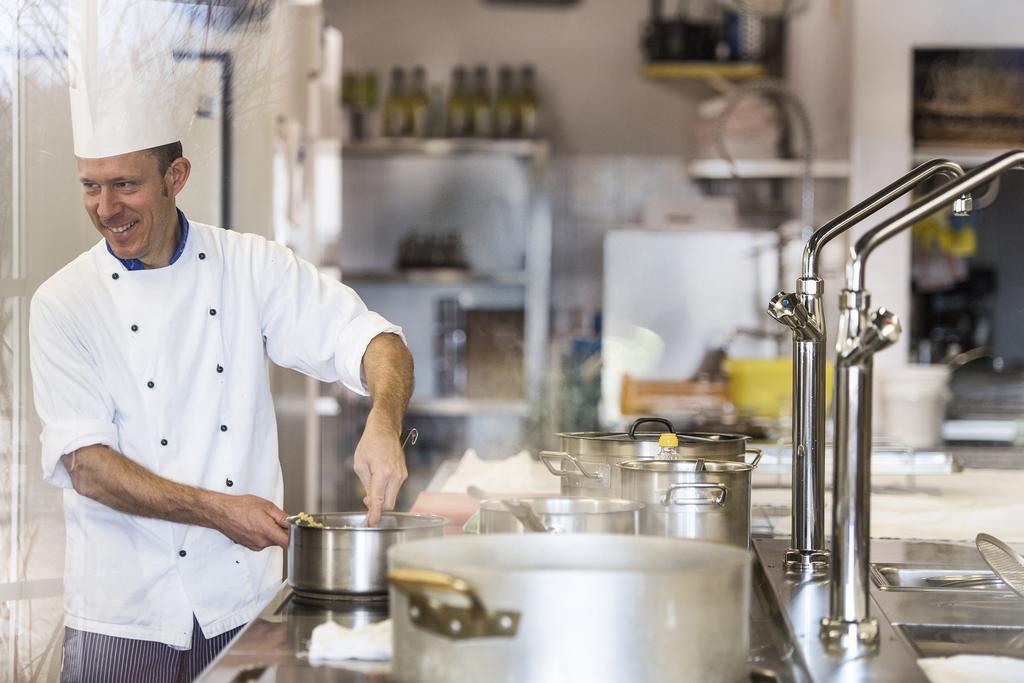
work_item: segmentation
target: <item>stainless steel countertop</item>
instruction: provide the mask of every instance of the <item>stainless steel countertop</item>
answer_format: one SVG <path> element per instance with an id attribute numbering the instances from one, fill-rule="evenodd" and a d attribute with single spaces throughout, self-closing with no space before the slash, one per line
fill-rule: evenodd
<path id="1" fill-rule="evenodd" d="M 928 679 L 916 664 L 919 657 L 959 654 L 1007 654 L 1005 644 L 1024 631 L 1024 601 L 1005 589 L 984 592 L 942 589 L 883 589 L 873 581 L 871 587 L 871 614 L 879 622 L 880 646 L 876 655 L 845 660 L 827 652 L 819 636 L 820 621 L 829 609 L 829 578 L 802 580 L 786 574 L 781 560 L 789 539 L 758 539 L 753 542 L 758 561 L 754 571 L 760 574 L 763 589 L 774 595 L 775 614 L 793 646 L 792 668 L 798 681 L 815 681 L 927 683 Z M 873 565 L 932 567 L 937 574 L 957 568 L 983 571 L 985 565 L 973 544 L 901 540 L 876 540 L 871 542 L 871 561 Z"/>
<path id="2" fill-rule="evenodd" d="M 343 626 L 351 628 L 381 621 L 388 618 L 387 600 L 360 600 L 326 603 L 304 602 L 295 595 L 286 582 L 259 616 L 242 630 L 210 665 L 199 679 L 203 683 L 253 683 L 257 681 L 284 683 L 300 682 L 379 683 L 390 681 L 390 663 L 350 662 L 340 665 L 320 666 L 310 663 L 306 653 L 313 628 L 330 619 Z"/>
<path id="3" fill-rule="evenodd" d="M 313 665 L 305 655 L 313 628 L 329 619 L 348 627 L 372 623 L 388 618 L 387 602 L 340 602 L 330 605 L 312 605 L 298 600 L 290 587 L 284 584 L 279 592 L 255 620 L 248 625 L 207 669 L 199 679 L 199 683 L 296 683 L 300 682 L 365 683 L 388 683 L 392 681 L 389 663 L 350 662 L 327 665 Z M 751 683 L 796 683 L 798 679 L 789 674 L 778 619 L 771 616 L 755 594 L 751 606 Z M 761 675 L 762 670 L 782 674 L 777 676 Z"/>
<path id="4" fill-rule="evenodd" d="M 884 590 L 872 584 L 872 615 L 878 618 L 882 641 L 878 655 L 845 661 L 825 652 L 818 635 L 819 620 L 828 610 L 828 578 L 804 581 L 785 575 L 781 561 L 789 540 L 761 538 L 754 541 L 754 590 L 751 605 L 751 681 L 787 683 L 886 681 L 909 683 L 928 681 L 915 661 L 920 657 L 965 653 L 1014 654 L 1017 640 L 1024 640 L 1024 601 L 1005 591 L 991 592 Z M 387 600 L 313 604 L 304 602 L 285 584 L 256 620 L 249 624 L 205 671 L 201 683 L 290 682 L 390 683 L 390 664 L 354 662 L 314 666 L 305 655 L 313 628 L 329 619 L 349 627 L 377 622 L 388 617 Z M 972 544 L 877 540 L 872 542 L 872 562 L 980 570 L 985 567 Z"/>

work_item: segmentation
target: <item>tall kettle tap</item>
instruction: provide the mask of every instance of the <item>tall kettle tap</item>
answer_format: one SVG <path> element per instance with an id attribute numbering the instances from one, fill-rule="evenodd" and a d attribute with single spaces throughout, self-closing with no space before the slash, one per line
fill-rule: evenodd
<path id="1" fill-rule="evenodd" d="M 965 175 L 962 167 L 954 162 L 938 159 L 926 162 L 814 231 L 804 247 L 802 276 L 797 280 L 795 292 L 780 292 L 769 302 L 768 315 L 793 330 L 793 411 L 792 433 L 793 453 L 792 494 L 792 541 L 785 557 L 785 565 L 788 571 L 814 576 L 828 571 L 829 554 L 825 546 L 824 503 L 824 447 L 826 402 L 825 361 L 826 325 L 822 304 L 823 282 L 818 273 L 818 261 L 822 248 L 834 238 L 933 177 L 942 176 L 953 178 Z M 965 201 L 958 209 L 969 211 Z"/>
<path id="2" fill-rule="evenodd" d="M 873 355 L 893 342 L 898 335 L 898 326 L 889 312 L 869 314 L 870 296 L 865 287 L 866 258 L 880 245 L 931 214 L 950 207 L 961 213 L 971 209 L 971 193 L 1010 170 L 1024 167 L 1024 151 L 1017 150 L 1004 154 L 945 184 L 862 235 L 851 249 L 846 271 L 846 287 L 840 295 L 840 318 L 836 375 L 833 535 L 829 614 L 822 621 L 820 635 L 829 649 L 853 656 L 871 652 L 878 647 L 878 624 L 869 614 L 870 466 L 872 430 L 871 418 Z M 873 332 L 867 332 L 872 325 L 879 327 Z"/>

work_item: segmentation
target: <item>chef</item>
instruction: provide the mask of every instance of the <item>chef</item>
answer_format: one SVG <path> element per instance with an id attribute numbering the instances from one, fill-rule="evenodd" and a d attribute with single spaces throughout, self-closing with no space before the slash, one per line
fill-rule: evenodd
<path id="1" fill-rule="evenodd" d="M 366 487 L 370 524 L 392 506 L 407 472 L 398 435 L 412 386 L 412 361 L 398 327 L 369 310 L 352 290 L 325 276 L 286 248 L 255 235 L 192 222 L 175 204 L 191 174 L 173 104 L 159 94 L 167 82 L 146 83 L 143 75 L 105 82 L 95 60 L 104 22 L 91 22 L 70 57 L 81 56 L 83 43 L 92 55 L 72 70 L 71 103 L 75 158 L 85 210 L 101 239 L 40 286 L 31 301 L 30 352 L 36 408 L 42 422 L 42 463 L 45 480 L 63 488 L 66 529 L 65 626 L 61 681 L 191 681 L 243 625 L 252 620 L 280 586 L 283 548 L 288 544 L 274 410 L 268 383 L 266 360 L 371 397 L 372 406 L 355 453 L 355 472 Z"/>

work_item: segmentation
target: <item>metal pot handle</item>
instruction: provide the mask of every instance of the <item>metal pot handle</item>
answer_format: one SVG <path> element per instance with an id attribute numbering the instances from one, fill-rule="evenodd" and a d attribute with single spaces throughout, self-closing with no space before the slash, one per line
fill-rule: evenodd
<path id="1" fill-rule="evenodd" d="M 675 428 L 669 420 L 663 418 L 653 417 L 641 417 L 633 422 L 628 432 L 630 439 L 635 440 L 636 438 L 636 432 L 639 426 L 646 423 L 659 423 L 666 427 L 668 432 L 675 433 Z"/>
<path id="2" fill-rule="evenodd" d="M 754 459 L 749 463 L 752 469 L 756 469 L 763 455 L 763 450 L 753 447 L 746 447 L 744 454 L 754 453 L 755 455 Z"/>
<path id="3" fill-rule="evenodd" d="M 413 624 L 424 630 L 452 640 L 462 640 L 485 637 L 513 637 L 517 632 L 520 613 L 515 611 L 488 611 L 473 588 L 466 580 L 441 572 L 418 569 L 396 569 L 388 571 L 388 580 L 393 587 L 409 596 L 408 615 Z M 455 594 L 467 599 L 468 606 L 447 605 L 429 597 L 428 592 L 438 592 Z"/>
<path id="4" fill-rule="evenodd" d="M 713 505 L 724 506 L 726 499 L 728 490 L 726 486 L 720 483 L 678 483 L 669 486 L 662 501 L 662 506 L 679 505 Z M 697 500 L 675 501 L 673 497 L 674 492 L 686 489 L 713 489 L 720 492 L 717 496 L 710 497 Z"/>
<path id="5" fill-rule="evenodd" d="M 540 451 L 539 457 L 548 470 L 554 475 L 560 477 L 580 474 L 589 479 L 601 480 L 602 478 L 600 471 L 591 472 L 586 469 L 580 461 L 577 456 L 566 452 Z M 564 469 L 564 459 L 567 459 L 574 464 L 578 471 L 568 470 Z M 557 457 L 559 461 L 559 468 L 555 469 L 551 463 Z"/>

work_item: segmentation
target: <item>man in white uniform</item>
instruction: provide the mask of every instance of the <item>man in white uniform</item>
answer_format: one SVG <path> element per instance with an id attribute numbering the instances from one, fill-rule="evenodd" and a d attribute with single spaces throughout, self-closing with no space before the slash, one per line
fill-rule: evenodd
<path id="1" fill-rule="evenodd" d="M 42 421 L 42 463 L 46 480 L 63 488 L 66 529 L 64 681 L 191 681 L 240 627 L 255 617 L 281 583 L 283 549 L 288 543 L 274 410 L 269 389 L 266 360 L 372 397 L 372 407 L 355 454 L 355 471 L 366 487 L 370 523 L 375 524 L 383 509 L 391 509 L 407 471 L 398 435 L 412 387 L 412 360 L 398 328 L 368 309 L 351 289 L 322 275 L 287 249 L 260 237 L 188 221 L 174 201 L 191 173 L 172 119 L 107 100 L 106 109 L 127 108 L 114 118 L 106 116 L 71 84 L 76 159 L 85 209 L 103 239 L 46 281 L 33 296 L 30 321 L 31 366 L 37 411 Z"/>

